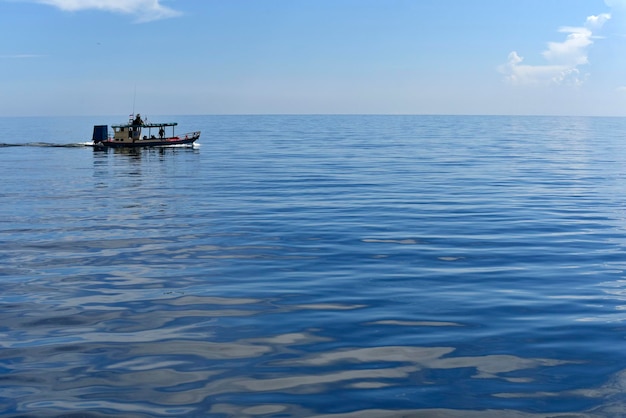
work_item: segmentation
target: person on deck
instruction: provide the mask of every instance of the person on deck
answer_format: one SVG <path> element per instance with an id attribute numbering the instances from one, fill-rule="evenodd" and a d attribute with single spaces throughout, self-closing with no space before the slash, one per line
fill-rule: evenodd
<path id="1" fill-rule="evenodd" d="M 135 119 L 133 120 L 132 124 L 132 128 L 133 129 L 129 130 L 129 136 L 130 134 L 134 142 L 140 139 L 141 130 L 141 126 L 145 125 L 144 124 L 140 114 L 137 114 Z"/>
<path id="2" fill-rule="evenodd" d="M 163 127 L 160 127 L 159 132 L 159 136 L 162 140 L 163 139 L 165 132 L 165 131 Z"/>

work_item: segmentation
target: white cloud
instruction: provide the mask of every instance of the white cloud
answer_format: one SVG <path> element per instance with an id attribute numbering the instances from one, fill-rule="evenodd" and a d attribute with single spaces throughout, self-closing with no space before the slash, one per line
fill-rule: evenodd
<path id="1" fill-rule="evenodd" d="M 626 0 L 605 0 L 605 4 L 609 7 L 613 9 L 626 9 Z"/>
<path id="2" fill-rule="evenodd" d="M 575 85 L 579 85 L 582 81 L 579 70 L 574 66 L 562 64 L 546 65 L 528 65 L 522 64 L 523 58 L 518 55 L 514 50 L 509 55 L 507 64 L 500 67 L 500 71 L 505 74 L 507 81 L 514 85 L 561 84 L 568 82 Z"/>
<path id="3" fill-rule="evenodd" d="M 605 0 L 605 4 L 611 8 L 612 23 L 611 27 L 614 35 L 621 37 L 626 37 L 626 0 Z"/>
<path id="4" fill-rule="evenodd" d="M 594 42 L 591 40 L 592 32 L 584 27 L 562 27 L 559 32 L 569 34 L 564 42 L 549 42 L 547 50 L 542 53 L 545 59 L 549 62 L 570 66 L 574 68 L 588 63 L 587 54 L 587 48 Z"/>
<path id="5" fill-rule="evenodd" d="M 132 15 L 136 16 L 138 22 L 144 22 L 179 16 L 181 13 L 160 4 L 160 0 L 31 0 L 39 3 L 49 5 L 65 11 L 77 11 L 93 9 Z"/>
<path id="6" fill-rule="evenodd" d="M 522 64 L 523 58 L 518 55 L 516 51 L 510 53 L 506 64 L 499 67 L 499 71 L 504 74 L 507 81 L 516 85 L 549 84 L 563 84 L 579 86 L 584 82 L 587 75 L 581 75 L 579 67 L 588 64 L 588 49 L 593 43 L 593 30 L 601 28 L 603 24 L 611 18 L 610 14 L 595 15 L 587 18 L 585 26 L 579 27 L 561 27 L 558 32 L 568 34 L 564 42 L 549 42 L 548 47 L 542 54 L 548 64 L 540 65 L 528 65 Z"/>
<path id="7" fill-rule="evenodd" d="M 606 13 L 595 16 L 589 16 L 587 19 L 586 26 L 592 28 L 601 28 L 610 18 L 611 20 L 611 14 L 607 13 Z"/>

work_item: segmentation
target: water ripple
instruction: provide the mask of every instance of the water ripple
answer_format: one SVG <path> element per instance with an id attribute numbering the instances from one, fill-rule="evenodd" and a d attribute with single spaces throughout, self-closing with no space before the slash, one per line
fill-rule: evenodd
<path id="1" fill-rule="evenodd" d="M 1 146 L 0 229 L 0 406 L 5 417 L 260 417 L 267 416 L 370 417 L 614 417 L 626 414 L 623 347 L 625 314 L 626 195 L 622 191 L 626 158 L 621 134 L 626 128 L 619 120 L 596 118 L 357 116 L 191 116 L 180 119 L 192 129 L 213 132 L 203 148 L 93 152 L 60 128 L 68 124 L 46 119 L 17 146 Z M 40 145 L 38 135 L 47 130 L 46 138 L 68 138 Z"/>

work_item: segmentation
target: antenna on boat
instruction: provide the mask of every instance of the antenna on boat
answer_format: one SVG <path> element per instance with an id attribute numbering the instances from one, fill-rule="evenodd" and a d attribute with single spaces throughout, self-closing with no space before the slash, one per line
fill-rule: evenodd
<path id="1" fill-rule="evenodd" d="M 134 88 L 133 101 L 132 112 L 133 118 L 135 114 L 135 110 L 136 94 L 136 84 L 135 82 Z"/>

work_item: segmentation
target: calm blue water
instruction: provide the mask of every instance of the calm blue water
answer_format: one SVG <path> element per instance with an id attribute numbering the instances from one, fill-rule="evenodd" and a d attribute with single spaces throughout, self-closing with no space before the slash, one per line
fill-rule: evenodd
<path id="1" fill-rule="evenodd" d="M 203 130 L 199 147 L 105 152 L 85 147 L 94 124 L 121 122 L 119 118 L 0 118 L 0 255 L 0 411 L 3 417 L 418 417 L 621 417 L 626 412 L 626 120 L 614 118 L 408 116 L 190 116 L 176 118 L 183 131 Z"/>

